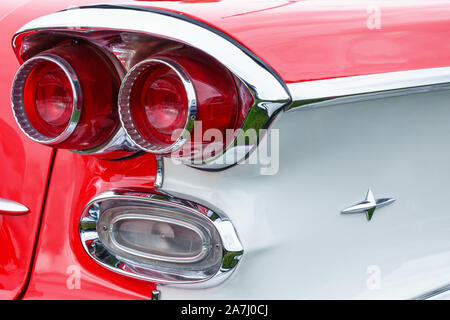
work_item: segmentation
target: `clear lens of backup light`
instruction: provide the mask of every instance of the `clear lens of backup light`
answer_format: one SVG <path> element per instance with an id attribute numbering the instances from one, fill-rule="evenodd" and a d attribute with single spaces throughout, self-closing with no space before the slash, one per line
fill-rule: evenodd
<path id="1" fill-rule="evenodd" d="M 186 263 L 198 261 L 208 256 L 211 250 L 211 239 L 209 239 L 209 232 L 197 218 L 172 219 L 164 210 L 151 210 L 136 206 L 124 206 L 105 210 L 100 217 L 97 228 L 101 242 L 111 251 L 125 258 L 133 259 L 141 263 L 150 263 L 154 260 L 170 262 Z M 213 265 L 217 256 L 213 254 L 209 259 Z"/>
<path id="2" fill-rule="evenodd" d="M 127 247 L 135 252 L 141 252 L 146 256 L 163 258 L 177 260 L 190 259 L 202 256 L 204 246 L 204 242 L 200 233 L 185 226 L 182 226 L 177 223 L 172 223 L 166 220 L 161 221 L 150 219 L 142 219 L 139 217 L 134 217 L 134 219 L 130 219 L 118 222 L 113 226 L 112 238 L 116 241 L 116 244 L 123 247 Z M 148 248 L 148 243 L 152 243 L 152 248 Z"/>
<path id="3" fill-rule="evenodd" d="M 107 268 L 119 273 L 158 283 L 176 284 L 201 283 L 214 278 L 224 279 L 223 275 L 231 273 L 243 253 L 242 247 L 229 220 L 224 216 L 190 201 L 178 199 L 165 195 L 142 193 L 124 193 L 108 192 L 95 197 L 85 209 L 81 217 L 79 228 L 81 241 L 87 253 L 97 262 Z"/>

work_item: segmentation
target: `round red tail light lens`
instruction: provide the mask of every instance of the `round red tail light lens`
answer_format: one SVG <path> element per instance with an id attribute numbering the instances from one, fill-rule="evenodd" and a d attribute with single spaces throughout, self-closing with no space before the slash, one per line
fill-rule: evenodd
<path id="1" fill-rule="evenodd" d="M 12 104 L 13 112 L 19 126 L 26 135 L 34 141 L 54 147 L 78 150 L 87 150 L 95 148 L 107 142 L 116 131 L 119 125 L 118 114 L 116 106 L 117 97 L 120 84 L 120 79 L 111 62 L 97 49 L 84 43 L 70 42 L 46 51 L 26 61 L 18 71 L 15 77 L 12 90 Z"/>
<path id="2" fill-rule="evenodd" d="M 132 100 L 136 100 L 131 104 L 135 107 L 143 106 L 146 120 L 151 127 L 157 130 L 156 134 L 161 136 L 162 141 L 167 135 L 171 135 L 174 130 L 184 128 L 186 122 L 188 106 L 188 99 L 182 81 L 177 76 L 173 70 L 165 66 L 159 67 L 157 71 L 148 76 L 143 83 L 138 83 L 142 87 L 138 96 L 133 95 Z"/>
<path id="3" fill-rule="evenodd" d="M 191 48 L 181 48 L 150 58 L 139 63 L 130 70 L 123 81 L 119 96 L 119 112 L 122 123 L 129 137 L 134 141 L 137 146 L 146 151 L 163 155 L 168 154 L 194 163 L 218 154 L 226 148 L 228 130 L 234 130 L 239 129 L 252 102 L 240 101 L 240 92 L 231 73 L 218 62 L 206 54 L 196 51 Z"/>
<path id="4" fill-rule="evenodd" d="M 33 140 L 45 144 L 57 144 L 67 139 L 76 127 L 81 109 L 79 102 L 81 97 L 81 88 L 74 70 L 64 59 L 54 55 L 43 55 L 29 59 L 19 70 L 16 75 L 13 86 L 12 99 L 13 111 L 19 126 L 26 135 Z"/>
<path id="5" fill-rule="evenodd" d="M 146 60 L 133 67 L 124 79 L 120 92 L 119 109 L 122 123 L 130 138 L 141 148 L 149 152 L 160 154 L 170 153 L 178 148 L 184 143 L 192 128 L 196 115 L 196 95 L 190 78 L 182 68 L 172 61 L 160 58 Z"/>
<path id="6" fill-rule="evenodd" d="M 37 111 L 41 118 L 47 123 L 54 126 L 61 126 L 67 124 L 70 120 L 72 112 L 73 101 L 72 86 L 69 79 L 63 71 L 57 67 L 45 73 L 39 80 L 36 86 L 35 101 Z"/>

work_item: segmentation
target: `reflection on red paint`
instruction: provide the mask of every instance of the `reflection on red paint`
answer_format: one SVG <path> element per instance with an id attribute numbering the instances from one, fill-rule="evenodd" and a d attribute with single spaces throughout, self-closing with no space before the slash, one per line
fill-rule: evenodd
<path id="1" fill-rule="evenodd" d="M 92 197 L 104 191 L 118 189 L 126 189 L 152 193 L 156 169 L 156 161 L 154 155 L 146 154 L 125 160 L 117 161 L 100 160 L 94 157 L 82 156 L 63 150 L 58 150 L 55 162 L 47 199 L 46 209 L 44 214 L 40 239 L 37 249 L 35 266 L 25 299 L 150 299 L 154 285 L 148 282 L 127 277 L 108 270 L 98 264 L 87 255 L 83 248 L 79 238 L 78 225 L 81 213 L 84 207 Z M 73 266 L 79 267 L 81 274 L 80 289 L 71 289 L 67 284 L 67 280 L 70 275 L 67 272 Z"/>
<path id="2" fill-rule="evenodd" d="M 450 42 L 441 40 L 450 38 L 450 29 L 447 24 L 450 19 L 450 7 L 447 2 L 411 1 L 393 1 L 381 0 L 374 2 L 380 7 L 381 17 L 381 29 L 368 29 L 367 22 L 371 13 L 368 9 L 368 5 L 374 5 L 373 1 L 298 1 L 274 0 L 272 1 L 224 1 L 213 3 L 203 3 L 184 1 L 180 3 L 163 2 L 151 4 L 135 3 L 135 5 L 146 6 L 178 12 L 211 25 L 234 38 L 266 62 L 287 82 L 294 82 L 425 68 L 444 67 L 450 65 Z"/>
<path id="3" fill-rule="evenodd" d="M 21 203 L 30 209 L 30 213 L 25 215 L 7 216 L 0 216 L 0 299 L 15 299 L 23 289 L 29 269 L 45 192 L 52 150 L 30 140 L 20 131 L 12 114 L 10 106 L 10 99 L 11 85 L 19 64 L 11 47 L 11 40 L 15 32 L 26 23 L 40 16 L 58 11 L 74 4 L 73 0 L 56 0 L 31 1 L 25 0 L 11 1 L 0 1 L 0 63 L 0 198 L 8 199 Z M 77 0 L 77 5 L 84 5 L 98 1 L 92 0 Z"/>

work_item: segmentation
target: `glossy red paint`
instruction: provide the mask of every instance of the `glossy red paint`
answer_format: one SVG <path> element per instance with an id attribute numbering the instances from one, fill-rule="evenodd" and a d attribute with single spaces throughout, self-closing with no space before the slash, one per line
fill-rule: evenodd
<path id="1" fill-rule="evenodd" d="M 41 212 L 48 172 L 51 150 L 33 142 L 19 133 L 9 108 L 0 108 L 0 153 L 1 157 L 0 164 L 0 197 L 21 203 L 30 209 L 29 214 L 19 215 L 0 215 L 0 299 L 13 299 L 18 295 L 24 284 L 31 259 L 39 219 Z M 0 80 L 0 101 L 3 106 L 8 106 L 9 102 L 5 93 L 8 82 Z M 0 62 L 0 68 L 4 67 Z"/>
<path id="2" fill-rule="evenodd" d="M 47 181 L 52 149 L 40 145 L 30 140 L 21 133 L 12 114 L 10 106 L 10 93 L 12 81 L 19 65 L 11 47 L 11 40 L 15 32 L 23 25 L 32 19 L 70 6 L 74 2 L 65 0 L 39 1 L 17 0 L 19 1 L 0 1 L 0 134 L 0 198 L 8 199 L 21 203 L 30 209 L 30 213 L 23 215 L 0 215 L 0 299 L 14 299 L 19 295 L 25 284 L 30 265 L 42 208 Z M 94 2 L 82 0 L 77 4 L 88 4 Z"/>
<path id="3" fill-rule="evenodd" d="M 99 160 L 93 157 L 77 155 L 66 150 L 58 150 L 55 161 L 49 188 L 48 196 L 38 243 L 35 263 L 30 282 L 24 299 L 150 299 L 154 284 L 145 281 L 134 279 L 109 271 L 95 262 L 88 255 L 84 250 L 79 237 L 78 228 L 79 221 L 83 208 L 91 198 L 101 192 L 116 189 L 129 189 L 147 192 L 153 191 L 156 163 L 154 156 L 147 154 L 126 160 L 118 161 Z M 77 274 L 81 275 L 78 290 L 76 279 Z"/>
<path id="4" fill-rule="evenodd" d="M 135 2 L 130 4 L 170 10 L 174 12 L 180 12 L 185 15 L 204 22 L 230 35 L 268 63 L 286 82 L 294 82 L 406 70 L 450 66 L 450 43 L 442 39 L 450 39 L 450 7 L 447 1 L 364 0 L 358 1 L 350 0 L 334 1 L 314 0 L 292 1 L 288 0 L 260 1 L 191 1 L 171 2 Z M 379 30 L 375 19 L 379 12 Z"/>
<path id="5" fill-rule="evenodd" d="M 15 73 L 19 66 L 10 46 L 11 37 L 20 25 L 26 22 L 26 18 L 21 21 L 9 20 L 8 13 L 16 6 L 11 3 L 2 2 L 0 6 L 0 17 L 4 17 L 0 22 L 0 72 L 0 133 L 0 198 L 9 199 L 20 203 L 31 209 L 27 215 L 0 215 L 0 299 L 13 299 L 18 295 L 24 285 L 31 258 L 45 190 L 51 154 L 51 150 L 34 143 L 19 132 L 10 107 L 10 87 Z"/>

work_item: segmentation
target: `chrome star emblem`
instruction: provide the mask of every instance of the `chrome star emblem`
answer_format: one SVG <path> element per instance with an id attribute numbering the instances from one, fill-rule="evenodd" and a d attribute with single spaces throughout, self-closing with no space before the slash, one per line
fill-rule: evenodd
<path id="1" fill-rule="evenodd" d="M 369 189 L 366 196 L 365 200 L 359 203 L 342 210 L 341 213 L 345 214 L 349 214 L 365 212 L 368 220 L 370 221 L 376 209 L 394 202 L 396 200 L 393 198 L 385 198 L 375 199 L 371 190 Z"/>

